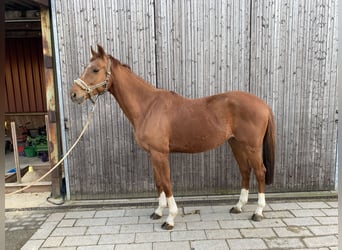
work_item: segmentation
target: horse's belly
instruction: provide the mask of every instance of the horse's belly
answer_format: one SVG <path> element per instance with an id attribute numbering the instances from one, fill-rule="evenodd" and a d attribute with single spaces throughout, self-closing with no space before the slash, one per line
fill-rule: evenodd
<path id="1" fill-rule="evenodd" d="M 170 152 L 174 152 L 195 153 L 207 151 L 217 147 L 224 143 L 227 139 L 227 136 L 223 133 L 219 133 L 211 134 L 213 133 L 200 134 L 196 134 L 192 132 L 187 133 L 181 133 L 170 140 Z"/>

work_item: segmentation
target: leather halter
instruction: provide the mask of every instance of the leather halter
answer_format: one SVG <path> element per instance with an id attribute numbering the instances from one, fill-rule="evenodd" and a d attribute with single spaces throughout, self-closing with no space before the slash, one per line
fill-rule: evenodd
<path id="1" fill-rule="evenodd" d="M 81 89 L 85 90 L 89 95 L 89 99 L 94 103 L 96 102 L 92 99 L 92 96 L 94 96 L 93 91 L 94 90 L 100 87 L 105 87 L 104 91 L 98 93 L 97 95 L 101 95 L 105 93 L 108 89 L 108 82 L 110 78 L 111 74 L 111 69 L 110 71 L 111 65 L 111 61 L 109 57 L 108 60 L 106 72 L 106 79 L 103 81 L 99 83 L 92 85 L 87 84 L 86 82 L 79 78 L 75 80 L 74 79 L 74 83 L 78 85 Z"/>

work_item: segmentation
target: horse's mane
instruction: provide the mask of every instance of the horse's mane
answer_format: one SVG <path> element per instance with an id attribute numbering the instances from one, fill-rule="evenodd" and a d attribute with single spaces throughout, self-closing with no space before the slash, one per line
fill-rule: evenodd
<path id="1" fill-rule="evenodd" d="M 131 67 L 129 65 L 121 63 L 118 59 L 115 58 L 111 55 L 107 55 L 111 60 L 113 65 L 115 66 L 119 65 L 127 68 L 130 70 L 131 70 Z M 92 61 L 93 61 L 99 58 L 101 58 L 101 55 L 97 54 L 99 55 L 94 56 L 89 60 Z"/>
<path id="2" fill-rule="evenodd" d="M 113 61 L 111 62 L 115 65 L 120 65 L 129 69 L 130 70 L 131 70 L 130 66 L 126 64 L 121 63 L 119 60 L 110 55 L 107 56 Z"/>

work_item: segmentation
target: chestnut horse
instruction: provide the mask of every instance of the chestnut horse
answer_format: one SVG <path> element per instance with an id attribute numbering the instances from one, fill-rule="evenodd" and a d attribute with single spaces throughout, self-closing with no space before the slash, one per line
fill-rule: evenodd
<path id="1" fill-rule="evenodd" d="M 228 141 L 239 167 L 242 178 L 242 187 L 239 201 L 229 212 L 234 213 L 241 213 L 243 206 L 247 203 L 250 177 L 252 168 L 258 182 L 258 204 L 252 219 L 257 222 L 263 218 L 263 209 L 265 205 L 265 184 L 273 183 L 275 150 L 275 129 L 273 113 L 269 106 L 261 99 L 246 92 L 234 91 L 197 99 L 187 99 L 173 92 L 156 88 L 138 76 L 128 67 L 106 53 L 102 47 L 98 45 L 97 52 L 91 48 L 92 57 L 89 64 L 71 89 L 70 95 L 73 102 L 80 104 L 86 100 L 109 91 L 115 98 L 134 128 L 135 141 L 149 153 L 153 167 L 155 181 L 159 199 L 159 205 L 150 218 L 157 219 L 162 217 L 163 209 L 169 206 L 169 214 L 162 228 L 167 230 L 174 228 L 174 220 L 178 212 L 177 206 L 173 196 L 169 163 L 169 153 L 174 152 L 196 153 L 210 150 Z"/>

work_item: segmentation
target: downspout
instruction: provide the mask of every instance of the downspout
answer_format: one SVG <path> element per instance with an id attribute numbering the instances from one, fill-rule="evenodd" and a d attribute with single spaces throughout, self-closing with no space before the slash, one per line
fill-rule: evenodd
<path id="1" fill-rule="evenodd" d="M 56 4 L 55 0 L 51 0 L 50 4 L 51 10 L 51 19 L 53 39 L 54 49 L 56 77 L 58 97 L 59 97 L 58 106 L 59 104 L 60 120 L 61 139 L 62 147 L 62 155 L 64 155 L 67 151 L 66 135 L 65 126 L 65 118 L 63 102 L 62 103 L 63 97 L 62 86 L 61 73 L 58 40 L 57 25 L 56 8 Z M 66 199 L 70 201 L 70 189 L 68 159 L 66 158 L 63 163 L 64 169 L 64 173 L 66 188 Z"/>

